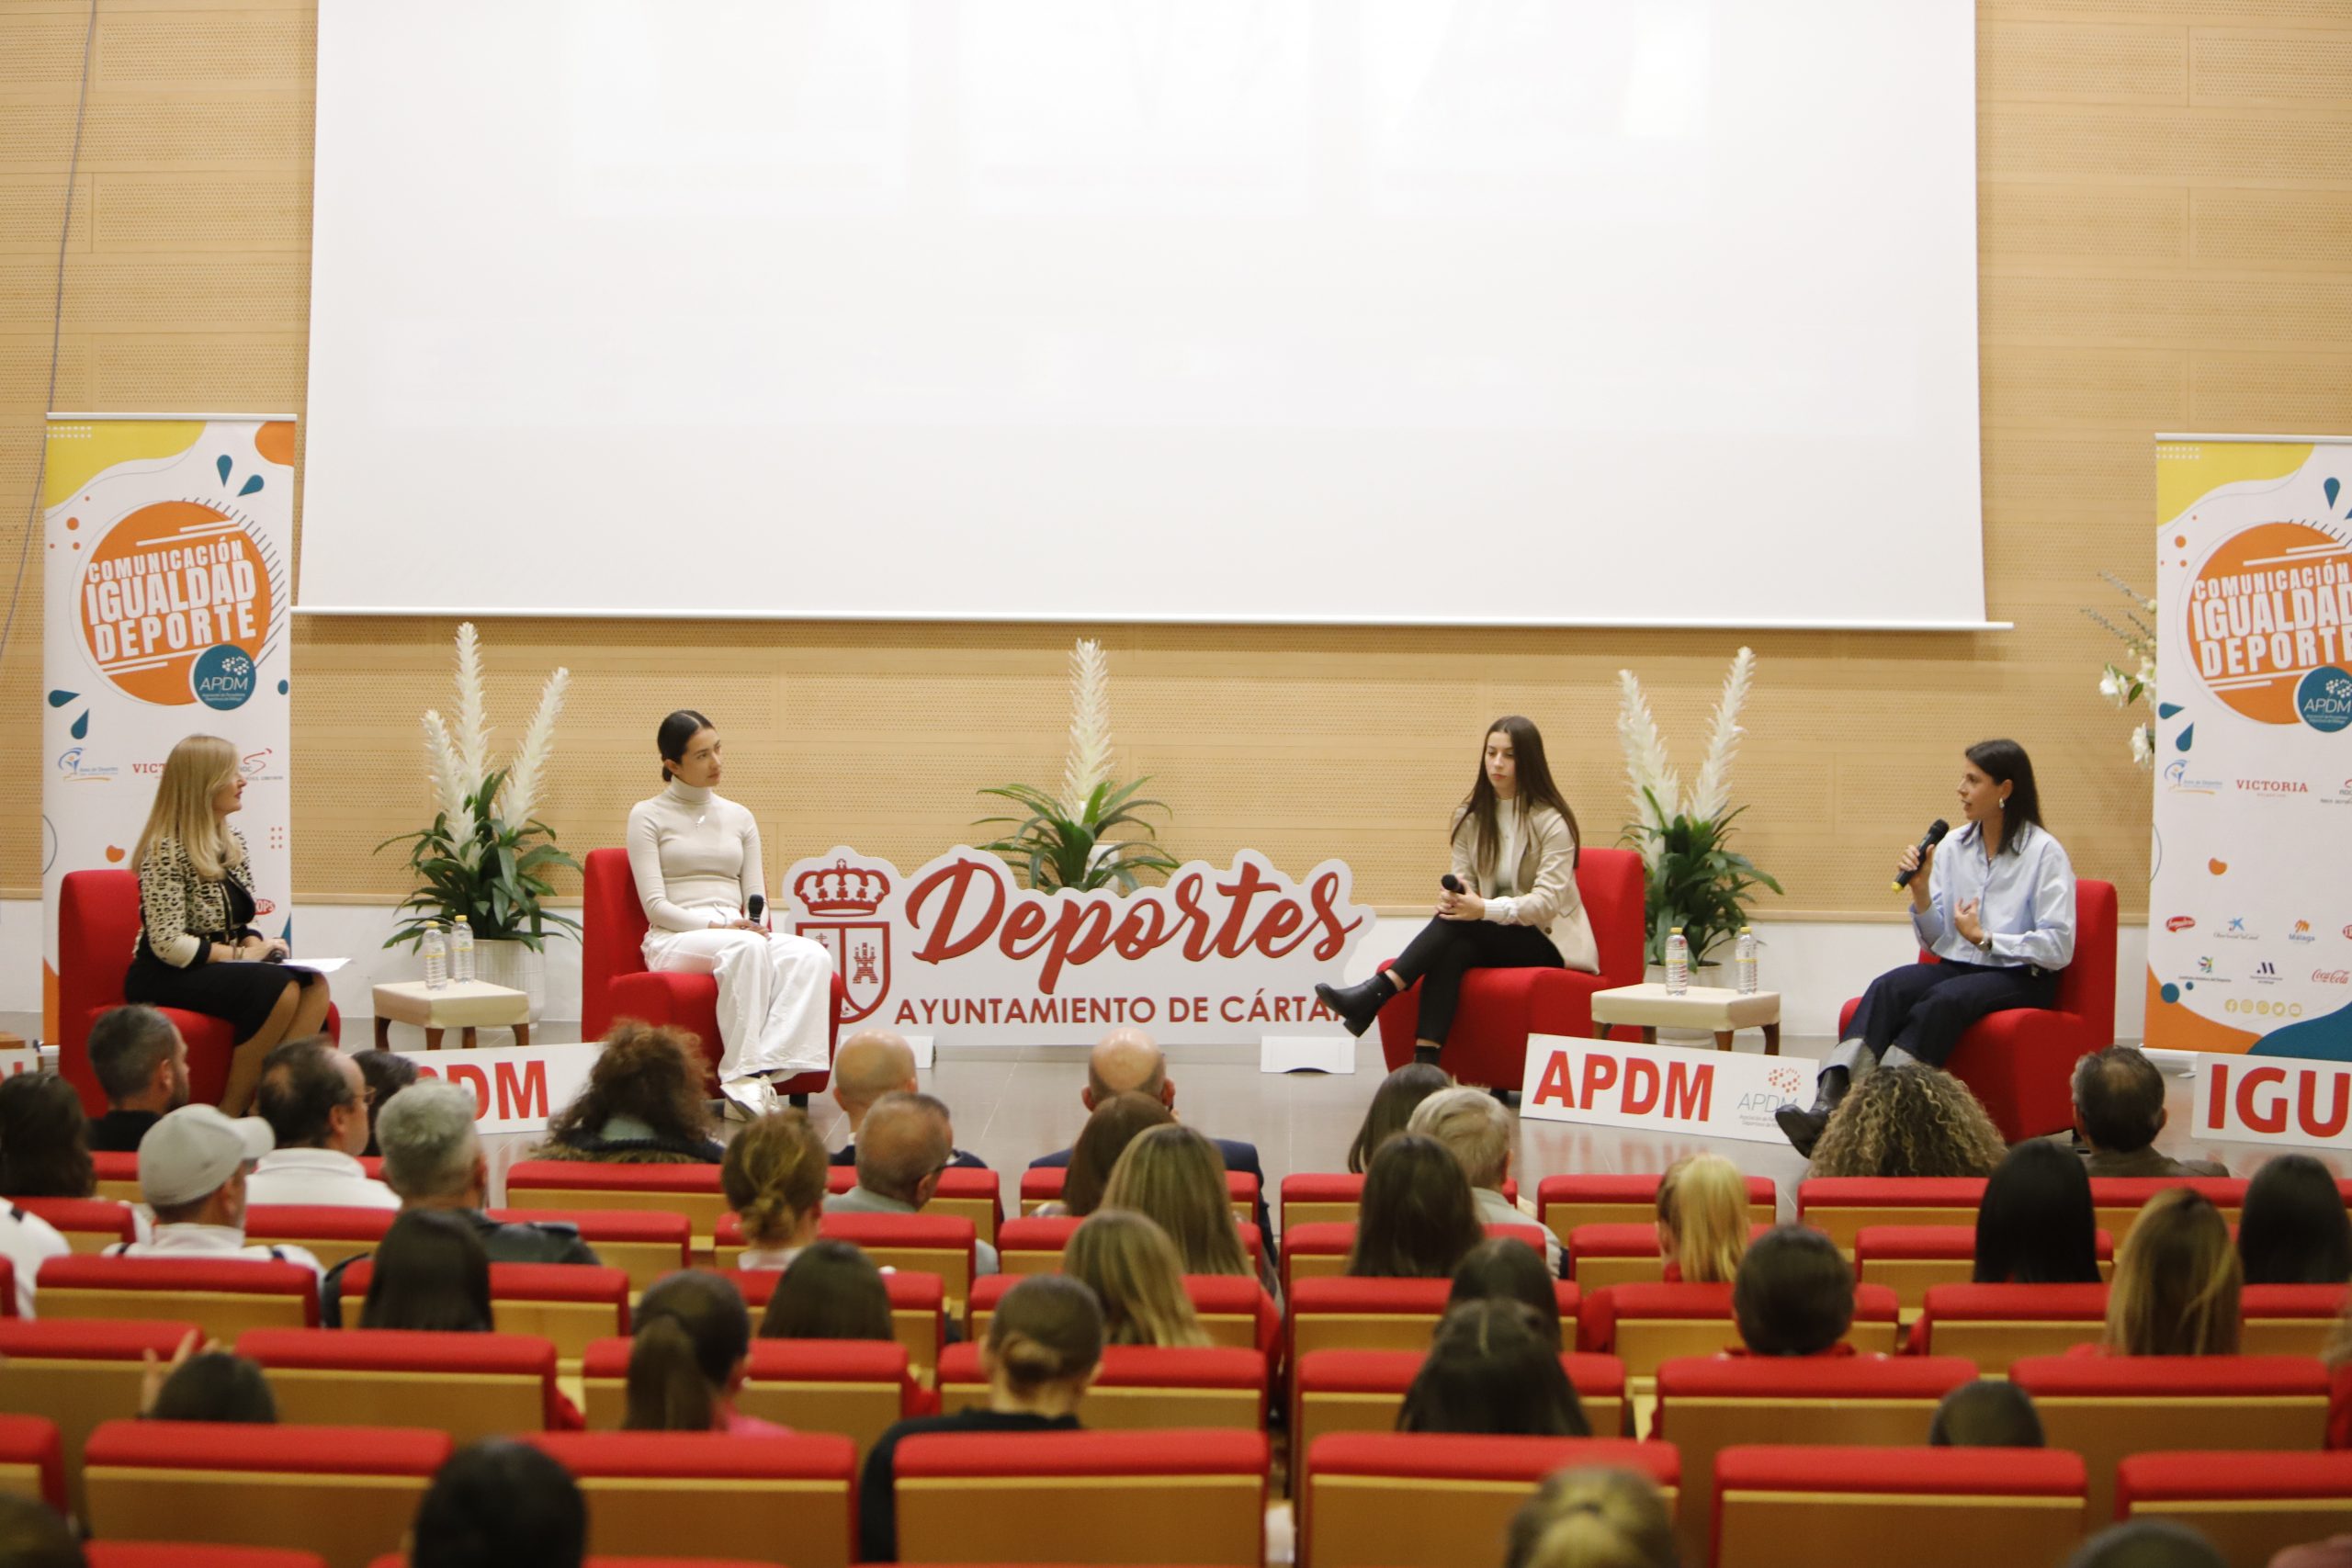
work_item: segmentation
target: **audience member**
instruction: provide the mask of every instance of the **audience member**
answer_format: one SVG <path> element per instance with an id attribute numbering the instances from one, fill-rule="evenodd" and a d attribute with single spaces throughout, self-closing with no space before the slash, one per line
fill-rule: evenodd
<path id="1" fill-rule="evenodd" d="M 287 1244 L 246 1246 L 243 1235 L 247 1171 L 275 1146 L 268 1124 L 258 1117 L 230 1118 L 212 1105 L 193 1102 L 162 1117 L 142 1141 L 137 1155 L 141 1196 L 155 1218 L 151 1240 L 110 1244 L 105 1250 L 107 1256 L 240 1258 L 258 1261 L 287 1261 L 319 1269 L 317 1259 L 302 1247 Z"/>
<path id="2" fill-rule="evenodd" d="M 1434 1139 L 1408 1133 L 1388 1140 L 1375 1155 L 1364 1184 L 1354 1244 L 1345 1272 L 1353 1277 L 1447 1278 L 1485 1236 L 1461 1163 Z"/>
<path id="3" fill-rule="evenodd" d="M 890 1562 L 898 1560 L 895 1523 L 895 1450 L 904 1438 L 933 1432 L 1028 1432 L 1078 1429 L 1077 1407 L 1098 1370 L 1104 1341 L 1103 1317 L 1091 1290 L 1062 1275 L 1042 1274 L 1025 1277 L 1001 1298 L 979 1347 L 979 1364 L 989 1383 L 989 1405 L 951 1415 L 902 1420 L 886 1430 L 866 1455 L 858 1495 L 860 1562 Z"/>
<path id="4" fill-rule="evenodd" d="M 1534 1250 L 1514 1237 L 1488 1237 L 1471 1249 L 1453 1272 L 1448 1301 L 1448 1310 L 1478 1300 L 1510 1300 L 1520 1302 L 1537 1314 L 1555 1352 L 1568 1348 L 1561 1319 L 1555 1279 Z"/>
<path id="5" fill-rule="evenodd" d="M 945 1104 L 929 1094 L 893 1092 L 877 1100 L 868 1114 L 856 1151 L 857 1185 L 845 1193 L 831 1195 L 824 1201 L 824 1212 L 853 1213 L 915 1213 L 930 1201 L 953 1152 L 952 1117 Z M 983 1276 L 999 1270 L 997 1250 L 987 1241 L 976 1241 L 976 1271 Z"/>
<path id="6" fill-rule="evenodd" d="M 279 1044 L 265 1057 L 254 1110 L 269 1125 L 277 1145 L 248 1178 L 248 1201 L 254 1204 L 335 1206 L 398 1210 L 401 1201 L 385 1183 L 367 1176 L 357 1160 L 369 1137 L 366 1084 L 359 1066 L 323 1035 Z"/>
<path id="7" fill-rule="evenodd" d="M 1851 1322 L 1854 1307 L 1854 1280 L 1851 1267 L 1827 1235 L 1807 1226 L 1777 1225 L 1752 1242 L 1734 1280 L 1733 1306 L 1741 1338 L 1750 1354 L 1760 1357 L 1796 1358 L 1837 1354 Z M 1914 1069 L 1881 1068 L 1880 1073 Z"/>
<path id="8" fill-rule="evenodd" d="M 36 1279 L 40 1264 L 48 1258 L 65 1256 L 73 1251 L 71 1244 L 50 1222 L 13 1202 L 0 1203 L 0 1255 L 13 1266 L 17 1316 L 30 1318 L 36 1315 Z"/>
<path id="9" fill-rule="evenodd" d="M 2218 1162 L 2174 1159 L 2158 1153 L 2152 1145 L 2167 1122 L 2164 1078 L 2142 1050 L 2129 1045 L 2112 1045 L 2079 1058 L 2072 1075 L 2075 1128 L 2086 1146 L 2083 1155 L 2089 1176 L 2098 1178 L 2228 1177 L 2228 1169 Z"/>
<path id="10" fill-rule="evenodd" d="M 1590 1437 L 1592 1431 L 1565 1370 L 1558 1346 L 1536 1311 L 1514 1300 L 1486 1300 L 1451 1307 L 1436 1327 L 1430 1350 L 1406 1393 L 1395 1428 L 1399 1432 L 1512 1436 Z"/>
<path id="11" fill-rule="evenodd" d="M 12 1494 L 0 1494 L 0 1568 L 86 1568 L 86 1561 L 73 1529 L 63 1517 L 39 1500 Z"/>
<path id="12" fill-rule="evenodd" d="M 2132 1356 L 2233 1355 L 2238 1352 L 2242 1270 L 2225 1220 L 2209 1200 L 2190 1188 L 2161 1190 L 2145 1204 L 2120 1248 L 2109 1295 L 2103 1349 L 2106 1354 Z"/>
<path id="13" fill-rule="evenodd" d="M 352 1059 L 358 1066 L 365 1085 L 370 1134 L 362 1157 L 379 1157 L 382 1153 L 377 1135 L 377 1122 L 383 1106 L 395 1095 L 419 1080 L 417 1066 L 407 1056 L 389 1050 L 370 1048 L 353 1053 Z"/>
<path id="14" fill-rule="evenodd" d="M 96 1193 L 96 1176 L 87 1139 L 88 1126 L 76 1089 L 58 1074 L 28 1071 L 0 1080 L 0 1193 L 8 1198 L 91 1198 Z"/>
<path id="15" fill-rule="evenodd" d="M 1127 1091 L 1103 1099 L 1095 1107 L 1072 1148 L 1061 1197 L 1038 1208 L 1039 1216 L 1085 1217 L 1100 1208 L 1110 1173 L 1131 1142 L 1149 1128 L 1173 1123 L 1173 1115 L 1160 1100 L 1139 1092 Z"/>
<path id="16" fill-rule="evenodd" d="M 1454 1080 L 1437 1066 L 1416 1061 L 1394 1070 L 1378 1086 L 1347 1154 L 1347 1170 L 1353 1174 L 1363 1174 L 1381 1144 L 1404 1131 L 1416 1108 L 1430 1096 L 1453 1086 Z"/>
<path id="17" fill-rule="evenodd" d="M 2068 1561 L 2065 1568 L 2227 1568 L 2225 1560 L 2199 1532 L 2171 1520 L 2141 1518 L 2114 1525 L 2091 1537 Z"/>
<path id="18" fill-rule="evenodd" d="M 379 1134 L 383 1146 L 383 1179 L 407 1211 L 428 1210 L 454 1213 L 476 1232 L 492 1263 L 560 1263 L 597 1266 L 599 1257 L 582 1240 L 576 1225 L 560 1222 L 499 1222 L 483 1213 L 489 1189 L 488 1163 L 476 1128 L 477 1104 L 470 1089 L 431 1078 L 397 1092 L 388 1100 L 378 1120 Z"/>
<path id="19" fill-rule="evenodd" d="M 1107 1033 L 1090 1054 L 1087 1084 L 1080 1098 L 1090 1113 L 1113 1094 L 1134 1091 L 1159 1100 L 1173 1114 L 1176 1109 L 1176 1086 L 1167 1072 L 1166 1056 L 1145 1030 L 1125 1025 Z M 1212 1139 L 1227 1170 L 1246 1174 L 1257 1179 L 1259 1195 L 1251 1216 L 1270 1246 L 1274 1235 L 1265 1200 L 1266 1181 L 1255 1145 L 1236 1140 Z M 1068 1166 L 1075 1148 L 1043 1156 L 1031 1162 L 1031 1168 Z"/>
<path id="20" fill-rule="evenodd" d="M 804 1247 L 784 1272 L 768 1302 L 758 1333 L 763 1338 L 889 1340 L 895 1337 L 891 1305 L 882 1273 L 862 1248 L 840 1240 L 819 1240 Z"/>
<path id="21" fill-rule="evenodd" d="M 374 1254 L 359 1325 L 364 1328 L 469 1333 L 492 1333 L 494 1324 L 487 1253 L 480 1235 L 462 1214 L 444 1211 L 407 1210 L 396 1217 Z"/>
<path id="22" fill-rule="evenodd" d="M 1502 1188 L 1510 1174 L 1517 1129 L 1513 1114 L 1486 1090 L 1453 1087 L 1423 1099 L 1408 1120 L 1408 1132 L 1435 1139 L 1461 1164 L 1471 1187 L 1475 1210 L 1482 1224 L 1531 1224 L 1535 1222 L 1503 1195 Z M 1543 1230 L 1545 1264 L 1555 1276 L 1560 1272 L 1561 1248 L 1557 1239 L 1546 1226 Z"/>
<path id="23" fill-rule="evenodd" d="M 1198 1348 L 1212 1345 L 1183 1288 L 1182 1260 L 1167 1234 L 1150 1218 L 1132 1211 L 1106 1208 L 1098 1210 L 1081 1223 L 1064 1249 L 1061 1272 L 1092 1289 L 1102 1307 L 1108 1344 Z"/>
<path id="24" fill-rule="evenodd" d="M 1660 1254 L 1668 1269 L 1668 1278 L 1691 1283 L 1731 1282 L 1747 1248 L 1751 1229 L 1746 1179 L 1733 1163 L 1721 1156 L 1702 1155 L 1681 1157 L 1669 1165 L 1659 1183 L 1655 1201 Z"/>
<path id="25" fill-rule="evenodd" d="M 2245 1284 L 2343 1284 L 2352 1278 L 2352 1220 L 2333 1174 L 2312 1156 L 2290 1154 L 2275 1156 L 2258 1169 L 2249 1183 L 2238 1224 L 2237 1242 Z"/>
<path id="26" fill-rule="evenodd" d="M 141 1004 L 130 1004 L 108 1010 L 91 1024 L 85 1044 L 89 1064 L 110 1109 L 90 1125 L 89 1147 L 98 1152 L 134 1152 L 145 1132 L 164 1114 L 189 1101 L 186 1043 L 168 1017 L 157 1009 Z"/>
<path id="27" fill-rule="evenodd" d="M 2036 1138 L 2020 1144 L 2010 1151 L 1988 1179 L 1977 1218 L 1973 1278 L 1976 1283 L 2098 1283 L 2101 1279 L 2097 1258 L 2097 1224 L 2088 1179 L 2082 1160 L 2058 1145 Z"/>
<path id="28" fill-rule="evenodd" d="M 1952 1075 L 1932 1067 L 1908 1065 L 1879 1067 L 1856 1085 L 1836 1109 L 1813 1152 L 1806 1174 L 1812 1178 L 1988 1177 L 2007 1152 L 2006 1143 L 1967 1086 Z"/>
<path id="29" fill-rule="evenodd" d="M 893 1092 L 915 1093 L 921 1089 L 914 1051 L 902 1035 L 888 1028 L 871 1027 L 860 1030 L 840 1043 L 834 1054 L 830 1075 L 830 1092 L 849 1121 L 849 1139 L 829 1156 L 831 1165 L 849 1168 L 855 1164 L 855 1138 L 873 1105 L 882 1095 Z M 985 1168 L 984 1161 L 957 1148 L 949 1162 L 952 1167 Z"/>
<path id="30" fill-rule="evenodd" d="M 1511 1517 L 1504 1568 L 1681 1568 L 1671 1517 L 1662 1493 L 1647 1477 L 1634 1472 L 1596 1467 L 1562 1470 L 1552 1474 Z"/>
<path id="31" fill-rule="evenodd" d="M 1928 1439 L 1929 1446 L 2013 1448 L 2041 1448 L 2046 1444 L 2039 1415 L 2030 1396 L 2011 1382 L 1981 1378 L 1951 1390 L 1941 1399 L 1931 1421 Z"/>
<path id="32" fill-rule="evenodd" d="M 736 1267 L 757 1269 L 784 1269 L 818 1235 L 830 1167 L 827 1152 L 806 1111 L 791 1108 L 764 1114 L 739 1132 L 727 1146 L 720 1168 L 721 1186 L 729 1207 L 741 1224 L 745 1247 Z"/>
<path id="33" fill-rule="evenodd" d="M 142 1391 L 141 1416 L 153 1420 L 274 1425 L 279 1420 L 276 1401 L 263 1369 L 252 1359 L 214 1348 L 195 1351 L 193 1333 L 173 1362 Z"/>
<path id="34" fill-rule="evenodd" d="M 1235 1221 L 1219 1145 L 1188 1127 L 1175 1124 L 1149 1129 L 1131 1142 L 1114 1167 L 1102 1206 L 1129 1210 L 1150 1218 L 1166 1233 L 1182 1258 L 1183 1273 L 1250 1276 L 1253 1271 Z"/>
<path id="35" fill-rule="evenodd" d="M 625 1019 L 614 1026 L 582 1092 L 550 1121 L 547 1138 L 530 1152 L 533 1158 L 613 1163 L 719 1163 L 724 1152 L 714 1139 L 709 1106 L 703 1097 L 706 1066 L 693 1036 L 664 1027 Z"/>
<path id="36" fill-rule="evenodd" d="M 587 1516 L 583 1497 L 564 1466 L 537 1448 L 511 1438 L 490 1438 L 462 1448 L 439 1469 L 421 1503 L 411 1529 L 409 1562 L 413 1568 L 582 1568 L 586 1551 Z"/>
<path id="37" fill-rule="evenodd" d="M 789 1428 L 737 1412 L 733 1403 L 748 1370 L 751 1330 L 748 1312 L 739 1289 L 722 1275 L 708 1270 L 690 1269 L 666 1275 L 643 1292 L 633 1310 L 634 1337 L 628 1370 L 624 1430 L 710 1431 L 755 1436 L 789 1436 Z"/>

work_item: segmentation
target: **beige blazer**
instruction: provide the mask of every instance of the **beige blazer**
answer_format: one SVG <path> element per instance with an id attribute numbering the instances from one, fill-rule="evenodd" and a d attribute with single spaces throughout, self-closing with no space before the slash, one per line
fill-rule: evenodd
<path id="1" fill-rule="evenodd" d="M 1520 861 L 1513 885 L 1519 888 L 1512 923 L 1543 929 L 1557 949 L 1568 968 L 1587 973 L 1599 973 L 1597 947 L 1574 875 L 1575 840 L 1563 816 L 1549 807 L 1538 806 L 1528 812 L 1521 830 Z M 1478 877 L 1475 863 L 1476 827 L 1465 812 L 1455 824 L 1452 848 L 1453 874 L 1483 897 L 1491 895 L 1487 881 Z"/>

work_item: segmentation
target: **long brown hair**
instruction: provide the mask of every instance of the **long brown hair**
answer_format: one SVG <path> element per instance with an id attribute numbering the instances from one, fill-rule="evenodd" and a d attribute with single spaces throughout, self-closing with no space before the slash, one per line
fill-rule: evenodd
<path id="1" fill-rule="evenodd" d="M 1421 1101 L 1441 1091 L 1454 1087 L 1454 1080 L 1436 1065 L 1416 1062 L 1396 1068 L 1377 1087 L 1346 1156 L 1349 1173 L 1363 1175 L 1381 1145 L 1405 1131 L 1412 1114 Z"/>
<path id="2" fill-rule="evenodd" d="M 1065 1248 L 1062 1272 L 1094 1290 L 1102 1304 L 1109 1344 L 1200 1348 L 1212 1344 L 1182 1287 L 1182 1265 L 1172 1242 L 1152 1219 L 1132 1211 L 1106 1208 L 1096 1211 L 1079 1226 Z"/>
<path id="3" fill-rule="evenodd" d="M 164 761 L 149 815 L 132 854 L 133 867 L 142 863 L 158 840 L 168 838 L 177 840 L 198 876 L 209 883 L 223 880 L 229 868 L 244 858 L 239 840 L 212 808 L 213 795 L 237 777 L 241 759 L 228 740 L 209 735 L 188 735 L 175 745 Z"/>
<path id="4" fill-rule="evenodd" d="M 2235 1355 L 2239 1348 L 2242 1274 L 2240 1259 L 2224 1220 L 2211 1201 L 2193 1189 L 2175 1188 L 2160 1191 L 2143 1207 L 2118 1251 L 2106 1322 L 2105 1345 L 2109 1351 L 2124 1355 Z"/>
<path id="5" fill-rule="evenodd" d="M 1131 1142 L 1113 1169 L 1103 1195 L 1103 1206 L 1133 1210 L 1154 1220 L 1173 1242 L 1188 1273 L 1249 1276 L 1251 1269 L 1233 1217 L 1223 1157 L 1214 1142 L 1182 1123 L 1149 1129 Z"/>
<path id="6" fill-rule="evenodd" d="M 1148 1130 L 1174 1122 L 1173 1114 L 1160 1100 L 1142 1092 L 1125 1091 L 1109 1096 L 1096 1105 L 1073 1145 L 1061 1199 L 1064 1213 L 1083 1218 L 1102 1206 L 1110 1173 L 1131 1143 Z"/>
<path id="7" fill-rule="evenodd" d="M 1363 1188 L 1354 1244 L 1345 1271 L 1351 1277 L 1447 1278 L 1485 1236 L 1465 1173 L 1458 1160 L 1434 1138 L 1408 1133 L 1388 1140 L 1374 1156 Z"/>
<path id="8" fill-rule="evenodd" d="M 627 1375 L 627 1406 L 622 1425 L 626 1430 L 707 1431 L 714 1429 L 736 1368 L 748 1354 L 751 1336 L 748 1311 L 738 1288 L 722 1275 L 694 1269 L 665 1276 L 643 1292 L 634 1311 L 636 1328 Z"/>
<path id="9" fill-rule="evenodd" d="M 1482 879 L 1493 876 L 1500 841 L 1497 819 L 1498 797 L 1483 763 L 1485 740 L 1498 731 L 1508 735 L 1512 745 L 1516 781 L 1515 796 L 1521 824 L 1528 824 L 1536 807 L 1549 807 L 1562 816 L 1571 840 L 1572 868 L 1580 855 L 1581 838 L 1576 817 L 1553 780 L 1540 731 L 1529 718 L 1514 715 L 1498 718 L 1482 733 L 1481 759 L 1473 787 L 1455 811 L 1449 833 L 1449 842 L 1458 837 L 1465 821 L 1473 826 L 1473 861 Z"/>

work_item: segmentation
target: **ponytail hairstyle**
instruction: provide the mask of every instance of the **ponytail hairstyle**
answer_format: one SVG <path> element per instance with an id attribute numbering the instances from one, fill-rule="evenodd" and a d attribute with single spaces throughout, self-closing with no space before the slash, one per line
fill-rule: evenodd
<path id="1" fill-rule="evenodd" d="M 1964 757 L 1995 782 L 2011 784 L 2011 794 L 2000 808 L 2002 826 L 2001 854 L 2014 853 L 2021 828 L 2043 826 L 2035 777 L 2030 761 L 2024 749 L 2012 739 L 1997 739 L 1980 742 L 1965 749 Z"/>
<path id="2" fill-rule="evenodd" d="M 160 840 L 176 840 L 198 877 L 209 882 L 220 882 L 243 857 L 240 840 L 212 809 L 212 797 L 238 776 L 241 760 L 234 747 L 220 738 L 200 734 L 185 737 L 167 754 L 150 812 L 132 855 L 133 867 L 142 863 Z"/>
<path id="3" fill-rule="evenodd" d="M 1656 1202 L 1662 1253 L 1677 1266 L 1681 1280 L 1690 1283 L 1731 1283 L 1747 1247 L 1750 1226 L 1745 1178 L 1728 1159 L 1713 1154 L 1683 1157 L 1670 1165 L 1659 1184 Z"/>
<path id="4" fill-rule="evenodd" d="M 1455 811 L 1448 840 L 1458 839 L 1465 823 L 1471 825 L 1473 862 L 1483 882 L 1494 875 L 1500 840 L 1497 819 L 1497 796 L 1483 763 L 1484 741 L 1498 731 L 1507 735 L 1511 742 L 1515 770 L 1515 799 L 1522 824 L 1528 823 L 1534 808 L 1546 806 L 1562 816 L 1571 840 L 1571 867 L 1578 863 L 1581 839 L 1575 815 L 1555 784 L 1549 769 L 1540 731 L 1530 719 L 1516 715 L 1495 719 L 1482 737 L 1481 760 L 1472 789 Z"/>
<path id="5" fill-rule="evenodd" d="M 729 1205 L 741 1220 L 745 1241 L 753 1247 L 775 1247 L 788 1245 L 808 1216 L 819 1211 L 825 1194 L 831 1156 L 804 1110 L 789 1109 L 760 1116 L 728 1144 L 720 1169 L 721 1187 Z"/>
<path id="6" fill-rule="evenodd" d="M 657 750 L 662 761 L 662 776 L 665 785 L 673 777 L 668 764 L 682 760 L 686 748 L 695 735 L 704 729 L 716 728 L 707 717 L 696 710 L 680 709 L 666 716 L 657 728 Z"/>
<path id="7" fill-rule="evenodd" d="M 1645 1476 L 1624 1469 L 1582 1468 L 1559 1471 L 1549 1476 L 1513 1517 L 1509 1528 L 1505 1568 L 1679 1568 L 1679 1559 L 1672 1524 L 1660 1491 Z"/>
<path id="8" fill-rule="evenodd" d="M 1100 1300 L 1110 1344 L 1203 1348 L 1212 1344 L 1184 1291 L 1182 1262 L 1168 1235 L 1149 1217 L 1131 1211 L 1104 1208 L 1097 1210 L 1079 1225 L 1064 1250 L 1062 1272 L 1093 1290 Z"/>
<path id="9" fill-rule="evenodd" d="M 1034 1403 L 1056 1385 L 1077 1385 L 1071 1393 L 1080 1392 L 1100 1364 L 1104 1342 L 1104 1318 L 1093 1292 L 1080 1281 L 1057 1273 L 1025 1276 L 1001 1299 L 983 1345 L 983 1360 L 1013 1397 Z"/>
<path id="10" fill-rule="evenodd" d="M 663 1277 L 643 1293 L 635 1311 L 636 1334 L 627 1372 L 627 1408 L 621 1427 L 628 1430 L 708 1431 L 718 1426 L 724 1396 L 731 1391 L 749 1352 L 751 1322 L 738 1287 L 718 1273 L 692 1269 Z"/>

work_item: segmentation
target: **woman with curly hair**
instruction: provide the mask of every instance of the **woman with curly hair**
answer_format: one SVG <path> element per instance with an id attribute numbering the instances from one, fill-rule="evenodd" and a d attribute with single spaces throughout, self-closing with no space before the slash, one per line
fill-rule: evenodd
<path id="1" fill-rule="evenodd" d="M 1874 1071 L 1838 1105 L 1815 1149 L 1806 1173 L 1812 1177 L 1989 1177 L 2007 1153 L 2001 1135 L 1966 1085 L 1945 1072 L 1924 1066 L 1895 1066 Z"/>
<path id="2" fill-rule="evenodd" d="M 588 1085 L 549 1122 L 548 1138 L 529 1153 L 532 1158 L 614 1163 L 719 1163 L 724 1152 L 711 1135 L 711 1120 L 703 1094 L 704 1066 L 696 1043 L 691 1034 L 631 1020 L 616 1024 L 591 1072 Z"/>

